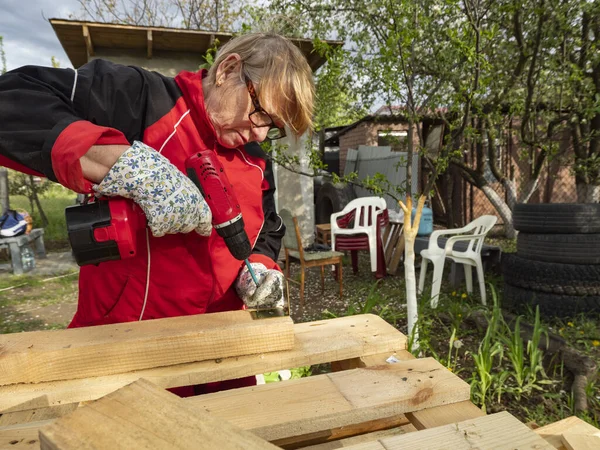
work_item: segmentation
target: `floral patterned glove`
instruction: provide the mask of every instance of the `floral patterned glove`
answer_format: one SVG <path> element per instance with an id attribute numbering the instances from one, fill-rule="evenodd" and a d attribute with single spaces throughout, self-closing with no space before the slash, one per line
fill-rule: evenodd
<path id="1" fill-rule="evenodd" d="M 106 196 L 119 196 L 131 199 L 139 205 L 144 212 L 153 235 L 159 237 L 166 234 L 187 233 L 195 229 L 200 235 L 209 236 L 212 231 L 212 215 L 207 203 L 194 183 L 165 157 L 141 142 L 135 141 L 132 146 L 121 155 L 101 183 L 93 186 L 94 191 L 98 194 Z"/>
<path id="2" fill-rule="evenodd" d="M 258 288 L 245 264 L 236 281 L 235 287 L 238 295 L 247 307 L 253 309 L 263 309 L 284 308 L 283 285 L 284 275 L 276 269 L 267 269 L 262 263 L 250 263 L 258 280 Z"/>

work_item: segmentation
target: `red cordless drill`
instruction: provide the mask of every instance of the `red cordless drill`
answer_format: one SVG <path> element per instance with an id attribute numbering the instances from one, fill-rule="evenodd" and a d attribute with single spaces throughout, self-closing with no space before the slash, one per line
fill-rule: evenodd
<path id="1" fill-rule="evenodd" d="M 66 208 L 66 219 L 69 238 L 76 261 L 80 266 L 133 257 L 136 253 L 136 235 L 138 230 L 146 227 L 146 219 L 140 207 L 131 200 L 116 197 L 108 199 L 98 199 L 93 202 Z M 245 230 L 240 206 L 222 165 L 213 150 L 206 150 L 196 153 L 186 160 L 186 173 L 202 193 L 212 213 L 212 223 L 217 232 L 224 240 L 231 254 L 240 261 L 245 260 L 250 256 L 252 248 Z"/>

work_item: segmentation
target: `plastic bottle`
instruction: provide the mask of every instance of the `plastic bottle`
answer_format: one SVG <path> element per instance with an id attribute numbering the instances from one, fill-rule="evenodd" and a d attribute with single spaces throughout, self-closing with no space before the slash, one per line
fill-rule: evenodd
<path id="1" fill-rule="evenodd" d="M 24 246 L 21 250 L 22 265 L 24 272 L 32 271 L 35 267 L 35 257 L 34 253 L 29 246 Z"/>

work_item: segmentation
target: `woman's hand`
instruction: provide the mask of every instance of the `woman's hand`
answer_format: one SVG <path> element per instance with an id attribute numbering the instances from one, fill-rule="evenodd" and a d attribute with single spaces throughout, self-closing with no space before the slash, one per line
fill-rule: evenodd
<path id="1" fill-rule="evenodd" d="M 280 271 L 273 269 L 267 269 L 262 263 L 250 263 L 258 280 L 258 287 L 255 283 L 248 269 L 245 264 L 236 281 L 235 285 L 237 294 L 248 308 L 255 309 L 265 309 L 284 308 L 283 285 L 284 276 Z"/>
<path id="2" fill-rule="evenodd" d="M 187 233 L 193 230 L 204 236 L 209 236 L 212 231 L 212 214 L 201 193 L 191 180 L 178 169 L 166 158 L 145 144 L 135 141 L 131 147 L 122 153 L 99 184 L 93 186 L 94 191 L 98 194 L 106 196 L 119 196 L 132 199 L 143 209 L 153 236 L 158 237 L 166 234 Z"/>

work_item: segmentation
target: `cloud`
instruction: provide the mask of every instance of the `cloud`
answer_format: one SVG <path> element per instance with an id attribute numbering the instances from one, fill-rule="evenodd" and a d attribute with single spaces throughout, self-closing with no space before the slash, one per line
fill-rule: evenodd
<path id="1" fill-rule="evenodd" d="M 47 18 L 68 18 L 69 14 L 77 12 L 80 8 L 77 0 L 60 0 L 60 5 L 58 0 L 1 0 L 0 5 L 0 34 L 3 38 L 8 70 L 29 64 L 51 66 L 51 57 L 54 56 L 59 60 L 61 67 L 72 67 L 72 66 Z"/>

